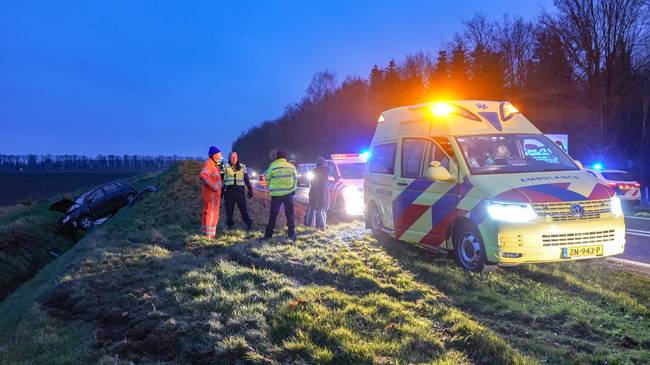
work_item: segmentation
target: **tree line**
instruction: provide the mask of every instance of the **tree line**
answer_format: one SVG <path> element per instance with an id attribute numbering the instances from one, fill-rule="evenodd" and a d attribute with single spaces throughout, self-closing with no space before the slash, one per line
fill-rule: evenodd
<path id="1" fill-rule="evenodd" d="M 197 160 L 199 158 L 175 156 L 151 156 L 129 155 L 98 155 L 94 158 L 85 156 L 73 155 L 0 155 L 0 171 L 9 172 L 48 171 L 46 172 L 87 171 L 136 172 L 157 171 L 165 169 L 178 161 L 187 160 Z"/>
<path id="2" fill-rule="evenodd" d="M 648 125 L 650 101 L 650 0 L 556 0 L 553 11 L 540 14 L 532 21 L 507 15 L 495 21 L 478 14 L 465 21 L 463 29 L 440 50 L 427 50 L 406 56 L 400 60 L 390 59 L 386 65 L 373 65 L 367 77 L 349 76 L 339 83 L 333 73 L 328 71 L 317 72 L 311 81 L 302 100 L 287 107 L 283 114 L 276 119 L 264 121 L 241 134 L 231 146 L 251 165 L 261 167 L 268 163 L 271 151 L 282 147 L 297 161 L 311 161 L 318 155 L 361 151 L 369 145 L 379 113 L 390 108 L 436 100 L 465 99 L 509 100 L 545 133 L 565 133 L 569 135 L 569 149 L 573 156 L 587 163 L 599 161 L 635 171 L 644 176 L 648 176 Z"/>

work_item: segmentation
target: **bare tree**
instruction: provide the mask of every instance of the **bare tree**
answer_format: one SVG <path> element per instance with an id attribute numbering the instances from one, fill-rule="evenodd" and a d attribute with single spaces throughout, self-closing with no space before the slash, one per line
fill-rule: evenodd
<path id="1" fill-rule="evenodd" d="M 403 79 L 412 80 L 421 80 L 426 88 L 434 67 L 434 63 L 430 55 L 422 52 L 416 52 L 418 53 L 407 55 L 399 68 L 400 75 Z"/>
<path id="2" fill-rule="evenodd" d="M 309 101 L 313 103 L 323 100 L 326 96 L 330 95 L 335 91 L 337 86 L 336 77 L 332 72 L 325 70 L 327 71 L 321 71 L 314 74 L 310 83 L 307 88 L 306 92 L 306 96 Z"/>
<path id="3" fill-rule="evenodd" d="M 521 17 L 516 17 L 512 19 L 506 14 L 499 25 L 497 26 L 496 41 L 498 48 L 503 55 L 505 70 L 505 81 L 506 85 L 513 93 L 523 89 L 525 85 L 527 65 L 533 57 L 535 41 L 534 28 L 532 23 L 524 21 Z"/>
<path id="4" fill-rule="evenodd" d="M 632 54 L 639 43 L 647 16 L 647 0 L 555 0 L 558 13 L 557 17 L 545 16 L 546 24 L 561 38 L 568 49 L 577 77 L 585 82 L 591 102 L 591 108 L 599 124 L 600 144 L 603 153 L 614 146 L 614 139 L 605 137 L 619 134 L 621 123 L 611 123 L 614 110 L 625 96 L 626 88 L 630 87 L 625 68 L 631 65 Z"/>

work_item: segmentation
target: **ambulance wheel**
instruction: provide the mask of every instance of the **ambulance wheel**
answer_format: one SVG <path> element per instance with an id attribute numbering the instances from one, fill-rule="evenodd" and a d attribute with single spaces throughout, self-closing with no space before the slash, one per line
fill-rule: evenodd
<path id="1" fill-rule="evenodd" d="M 472 223 L 462 223 L 458 228 L 454 230 L 453 242 L 454 246 L 454 255 L 457 262 L 464 270 L 475 272 L 480 272 L 484 270 L 487 261 L 483 242 L 480 234 L 477 228 Z"/>
<path id="2" fill-rule="evenodd" d="M 377 207 L 374 203 L 369 204 L 368 213 L 369 227 L 373 236 L 377 239 L 383 239 L 386 235 L 382 228 L 383 228 L 380 213 Z"/>

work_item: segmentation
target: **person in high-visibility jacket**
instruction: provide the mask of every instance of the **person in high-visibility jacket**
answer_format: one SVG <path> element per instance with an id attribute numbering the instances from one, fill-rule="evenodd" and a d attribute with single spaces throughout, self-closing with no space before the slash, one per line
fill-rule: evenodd
<path id="1" fill-rule="evenodd" d="M 295 231 L 294 211 L 293 196 L 295 192 L 297 184 L 297 172 L 295 166 L 287 161 L 286 154 L 282 151 L 278 151 L 276 160 L 271 163 L 265 174 L 267 186 L 271 197 L 270 212 L 268 223 L 266 227 L 264 239 L 271 239 L 275 227 L 278 214 L 282 205 L 284 206 L 285 216 L 287 221 L 288 237 L 293 240 L 296 238 Z"/>
<path id="2" fill-rule="evenodd" d="M 211 146 L 208 153 L 208 158 L 204 163 L 200 172 L 199 177 L 201 181 L 201 196 L 203 203 L 203 210 L 201 232 L 204 236 L 211 238 L 216 238 L 217 226 L 219 217 L 222 183 L 220 167 L 221 153 L 217 147 Z"/>
<path id="3" fill-rule="evenodd" d="M 247 195 L 250 200 L 253 196 L 253 191 L 245 165 L 238 160 L 237 152 L 230 152 L 228 163 L 224 167 L 224 181 L 223 179 L 225 204 L 227 216 L 226 224 L 229 230 L 234 226 L 234 222 L 233 218 L 235 205 L 237 205 L 248 231 L 252 230 L 252 221 L 247 211 L 246 198 L 245 194 L 248 189 Z"/>

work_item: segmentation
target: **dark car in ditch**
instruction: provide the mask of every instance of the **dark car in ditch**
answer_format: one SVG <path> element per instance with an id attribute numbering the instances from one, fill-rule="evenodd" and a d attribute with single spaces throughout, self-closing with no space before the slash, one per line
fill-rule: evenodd
<path id="1" fill-rule="evenodd" d="M 77 229 L 88 230 L 92 228 L 98 220 L 109 217 L 114 214 L 122 208 L 133 203 L 138 196 L 138 192 L 131 184 L 124 182 L 111 182 L 96 187 L 88 191 L 75 200 L 65 198 L 51 205 L 50 210 L 65 213 L 58 221 L 58 226 L 63 230 L 75 230 Z"/>

